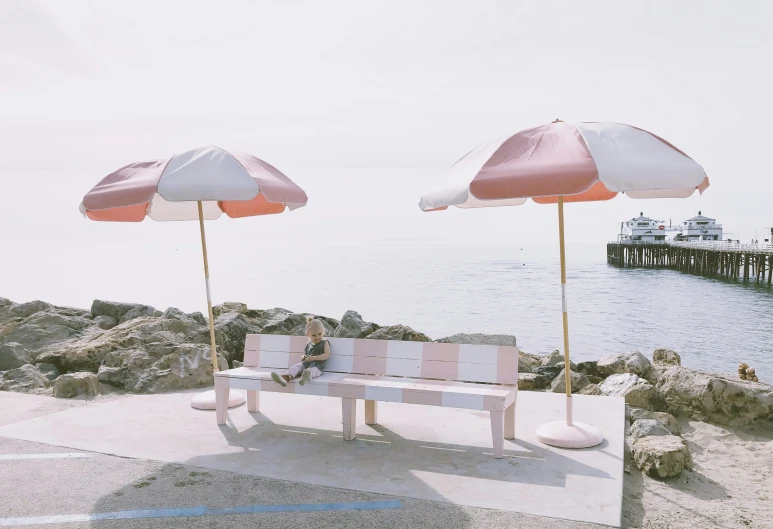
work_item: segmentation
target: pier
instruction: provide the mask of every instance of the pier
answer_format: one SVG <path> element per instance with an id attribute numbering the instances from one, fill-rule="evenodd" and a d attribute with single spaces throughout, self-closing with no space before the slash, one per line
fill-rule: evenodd
<path id="1" fill-rule="evenodd" d="M 634 241 L 615 241 L 607 243 L 607 263 L 622 267 L 660 268 L 677 270 L 706 277 L 734 280 L 748 283 L 753 281 L 761 285 L 771 286 L 773 274 L 773 244 L 741 244 L 723 241 L 711 242 Z"/>

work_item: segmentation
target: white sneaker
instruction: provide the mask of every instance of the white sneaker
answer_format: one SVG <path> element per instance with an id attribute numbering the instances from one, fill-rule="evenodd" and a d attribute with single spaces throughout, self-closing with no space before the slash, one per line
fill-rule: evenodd
<path id="1" fill-rule="evenodd" d="M 311 379 L 311 374 L 310 369 L 304 369 L 301 375 L 299 382 L 300 385 L 303 386 Z"/>
<path id="2" fill-rule="evenodd" d="M 272 372 L 271 375 L 272 380 L 277 383 L 281 385 L 282 387 L 286 387 L 287 386 L 287 382 L 283 377 L 279 375 L 275 372 Z"/>

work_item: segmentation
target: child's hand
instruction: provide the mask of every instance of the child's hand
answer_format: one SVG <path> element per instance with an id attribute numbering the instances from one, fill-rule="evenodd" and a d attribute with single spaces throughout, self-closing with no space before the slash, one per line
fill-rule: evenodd
<path id="1" fill-rule="evenodd" d="M 300 360 L 302 361 L 300 362 L 305 362 L 307 357 L 305 356 L 307 355 L 303 355 Z"/>

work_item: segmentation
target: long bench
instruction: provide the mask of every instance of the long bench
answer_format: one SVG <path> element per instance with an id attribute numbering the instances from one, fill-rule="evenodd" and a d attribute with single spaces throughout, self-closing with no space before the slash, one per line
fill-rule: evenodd
<path id="1" fill-rule="evenodd" d="M 377 401 L 417 404 L 488 411 L 490 415 L 493 440 L 493 451 L 496 458 L 503 457 L 504 439 L 515 438 L 515 406 L 517 391 L 519 350 L 515 347 L 340 338 L 329 338 L 331 354 L 323 374 L 302 386 L 295 379 L 284 388 L 269 378 L 271 371 L 285 369 L 299 361 L 308 342 L 306 336 L 292 336 L 249 334 L 246 339 L 243 367 L 215 372 L 216 416 L 217 424 L 226 424 L 230 388 L 247 390 L 247 407 L 249 412 L 259 412 L 260 391 L 265 391 L 335 397 L 342 398 L 344 440 L 355 440 L 356 399 L 365 399 L 365 424 L 377 424 Z"/>

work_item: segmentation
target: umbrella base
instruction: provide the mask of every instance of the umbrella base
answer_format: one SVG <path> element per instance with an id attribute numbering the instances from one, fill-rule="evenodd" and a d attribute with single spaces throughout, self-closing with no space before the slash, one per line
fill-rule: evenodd
<path id="1" fill-rule="evenodd" d="M 210 390 L 198 394 L 191 398 L 190 403 L 192 408 L 204 410 L 215 410 L 216 405 L 215 390 Z M 238 393 L 231 391 L 229 394 L 229 398 L 228 407 L 231 408 L 238 406 L 244 403 L 246 399 L 242 393 Z"/>
<path id="2" fill-rule="evenodd" d="M 583 423 L 574 422 L 570 425 L 565 421 L 556 421 L 544 424 L 537 428 L 536 432 L 536 436 L 539 441 L 548 445 L 561 448 L 571 448 L 576 449 L 592 447 L 602 443 L 604 438 L 600 430 L 595 426 Z"/>

